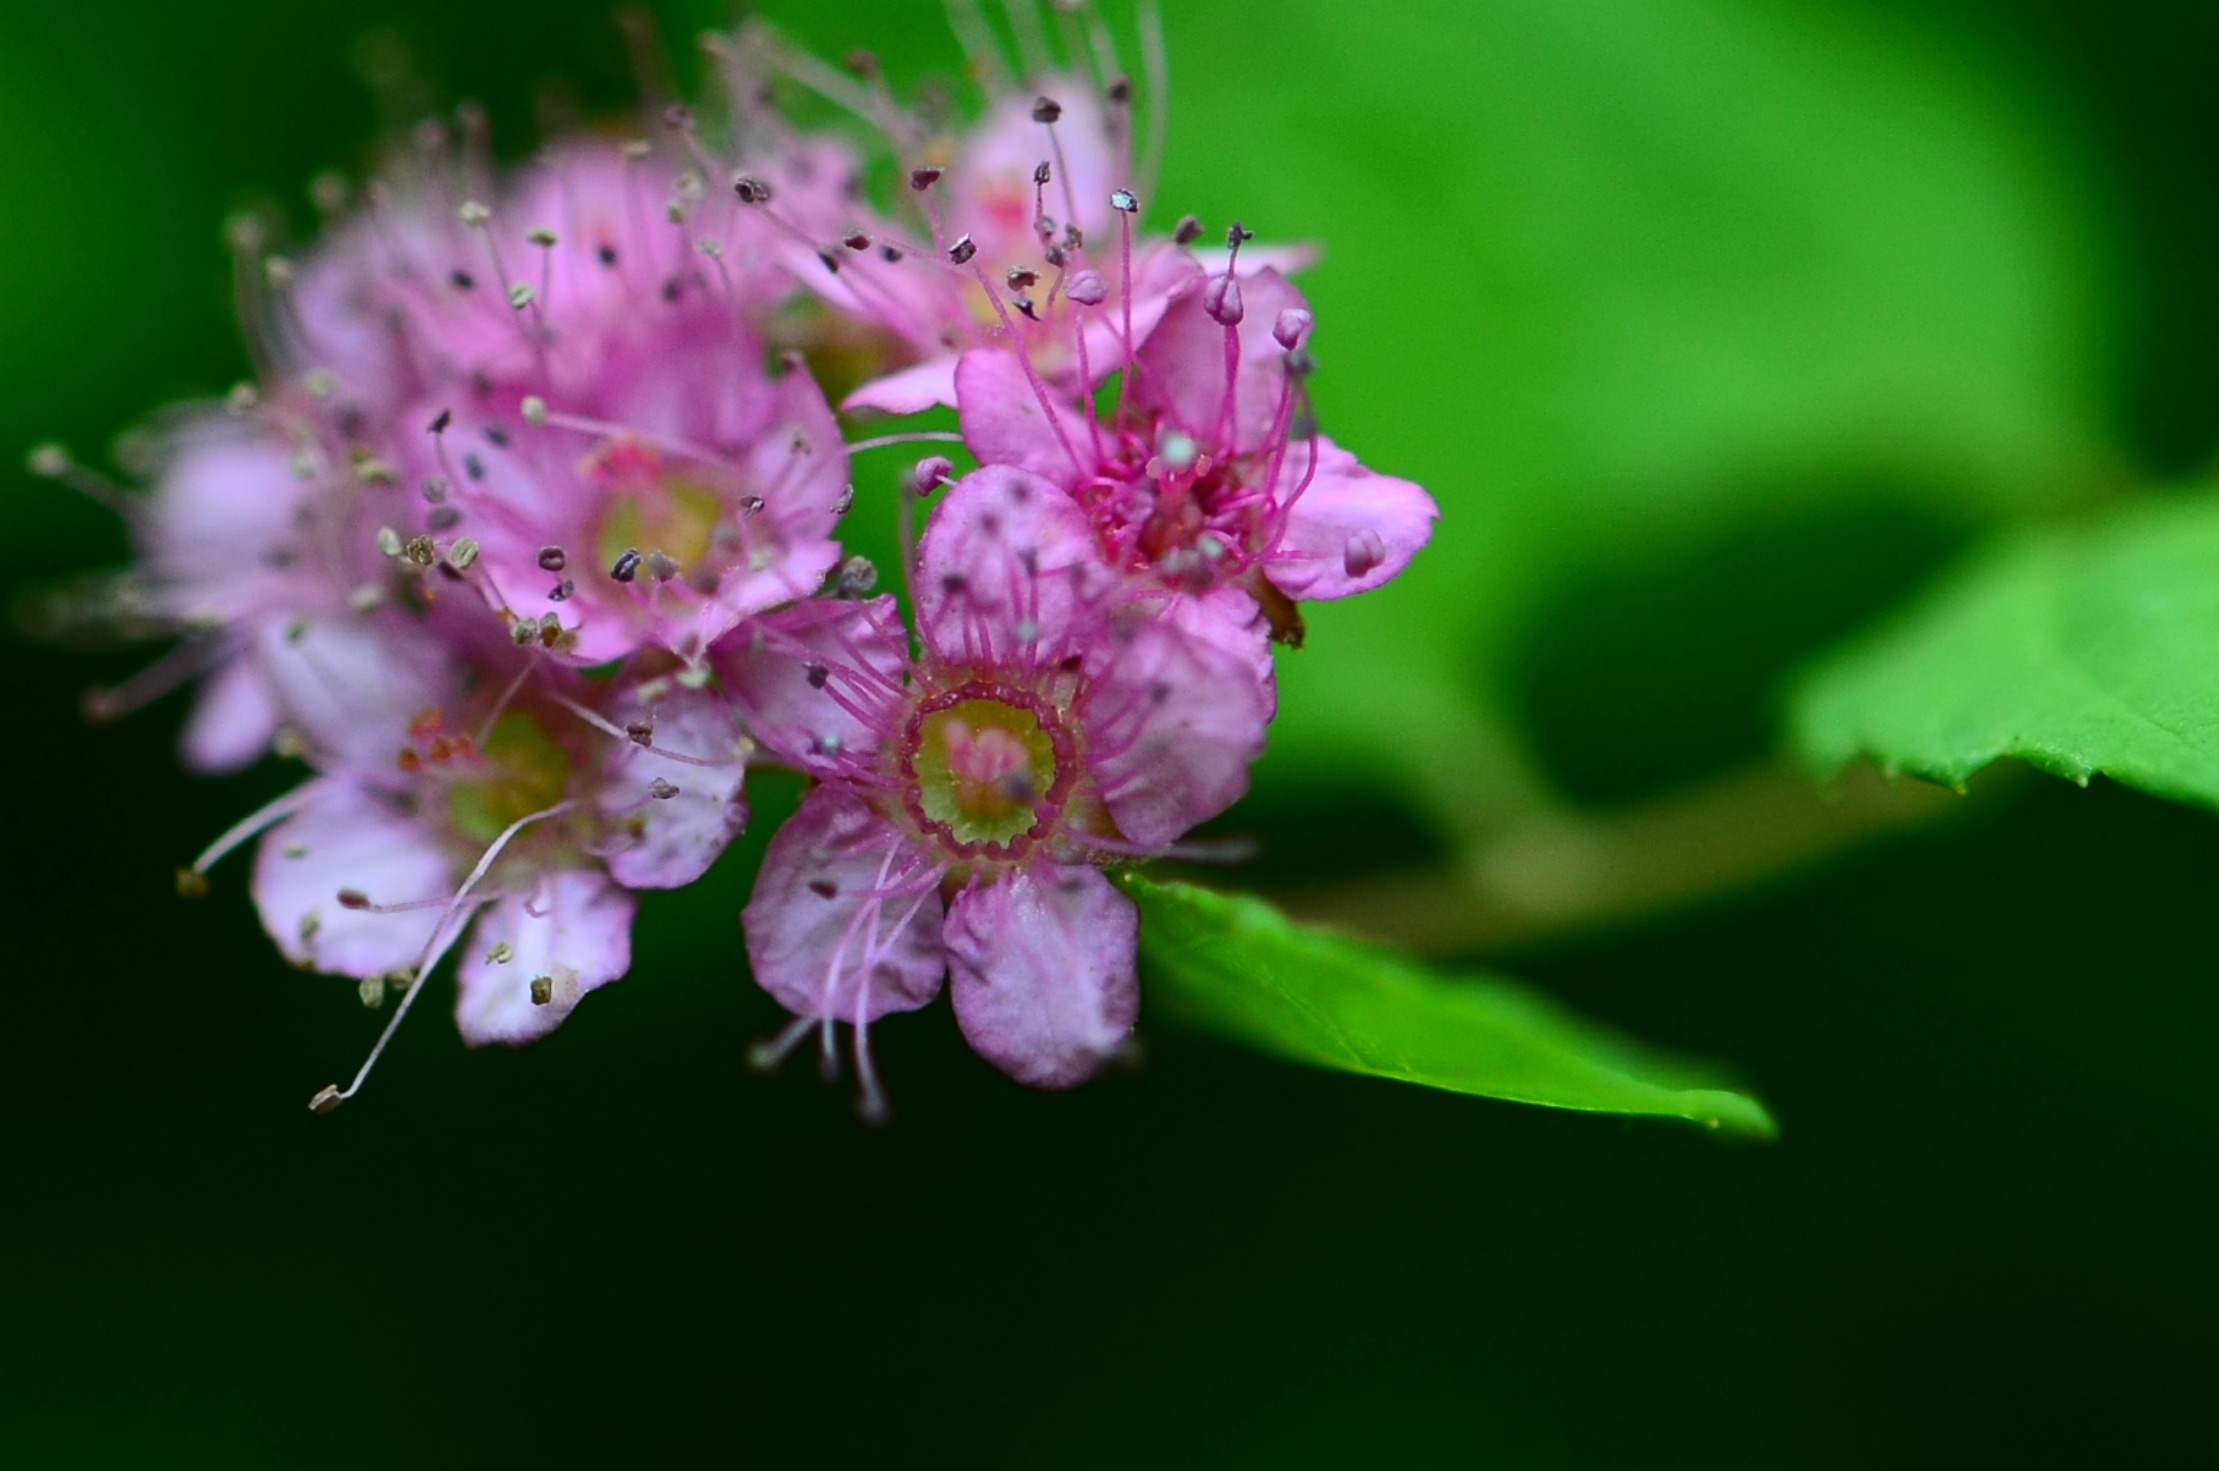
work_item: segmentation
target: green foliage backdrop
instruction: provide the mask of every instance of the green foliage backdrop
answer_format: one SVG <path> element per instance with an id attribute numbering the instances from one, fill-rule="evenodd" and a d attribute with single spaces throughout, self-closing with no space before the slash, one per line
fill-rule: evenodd
<path id="1" fill-rule="evenodd" d="M 173 769 L 174 702 L 119 728 L 83 727 L 73 694 L 141 656 L 10 643 L 11 997 L 0 1035 L 1 1218 L 0 1453 L 24 1464 L 378 1465 L 425 1462 L 1792 1464 L 2168 1457 L 2207 1435 L 2211 1142 L 2208 890 L 2219 848 L 2208 814 L 2052 783 L 1769 889 L 1574 941 L 1535 923 L 1485 958 L 1647 1042 L 1731 1059 L 1783 1124 L 1765 1149 L 1655 1124 L 1530 1110 L 1287 1066 L 1179 1028 L 1173 956 L 1138 1073 L 1053 1099 L 1021 1092 L 969 1057 L 940 1012 L 880 1034 L 897 1122 L 870 1134 L 811 1076 L 747 1074 L 741 1048 L 778 1019 L 744 977 L 733 918 L 791 785 L 759 784 L 757 831 L 707 884 L 649 906 L 634 976 L 531 1052 L 475 1056 L 424 1016 L 359 1106 L 319 1121 L 299 1101 L 352 1064 L 374 1028 L 347 988 L 288 972 L 262 942 L 234 875 L 197 907 L 171 896 L 170 867 L 285 779 L 191 782 Z M 1394 592 L 1323 613 L 1285 669 L 1286 717 L 1235 830 L 1262 838 L 1258 879 L 1299 896 L 1349 872 L 1537 870 L 1519 854 L 1609 855 L 1615 815 L 1769 761 L 1785 711 L 1805 755 L 1956 777 L 2007 751 L 2210 803 L 2210 778 L 2140 730 L 2045 725 L 2060 648 L 2167 709 L 2210 642 L 2138 638 L 2151 597 L 2208 610 L 2200 502 L 2137 511 L 2091 544 L 2137 486 L 2200 467 L 2217 440 L 2218 21 L 2173 3 L 1622 0 L 1375 6 L 1182 0 L 1170 7 L 1175 137 L 1157 207 L 1321 242 L 1317 395 L 1331 433 L 1442 499 L 1440 539 Z M 623 106 L 629 75 L 604 3 L 125 4 L 25 9 L 0 27 L 0 447 L 60 437 L 90 452 L 161 400 L 220 392 L 239 372 L 218 226 L 228 208 L 269 197 L 303 218 L 310 174 L 363 161 L 378 118 L 349 71 L 379 26 L 411 42 L 437 96 L 482 96 L 512 151 L 528 147 L 535 87 L 563 76 L 592 108 Z M 0 505 L 0 575 L 12 597 L 122 555 L 104 516 L 11 472 Z M 934 5 L 764 5 L 826 52 L 869 45 L 904 79 L 954 66 Z M 1714 857 L 1647 844 L 1664 886 Z M 719 11 L 675 0 L 656 8 L 677 39 Z M 2028 639 L 2027 601 L 2061 610 L 2048 641 Z M 1913 603 L 1910 594 L 1966 549 L 1994 544 Z"/>

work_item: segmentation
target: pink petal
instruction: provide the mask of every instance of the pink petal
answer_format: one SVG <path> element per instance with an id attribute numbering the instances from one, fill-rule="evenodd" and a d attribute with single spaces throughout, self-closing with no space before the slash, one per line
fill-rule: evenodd
<path id="1" fill-rule="evenodd" d="M 1280 311 L 1306 307 L 1305 297 L 1275 270 L 1266 269 L 1238 277 L 1246 311 L 1235 329 L 1240 351 L 1231 420 L 1222 418 L 1227 385 L 1227 328 L 1206 313 L 1202 289 L 1190 289 L 1173 302 L 1141 351 L 1135 398 L 1142 406 L 1155 409 L 1212 453 L 1252 454 L 1270 442 L 1286 391 L 1286 352 L 1271 335 Z"/>
<path id="2" fill-rule="evenodd" d="M 611 717 L 625 727 L 642 720 L 652 725 L 652 747 L 627 742 L 611 748 L 597 802 L 609 826 L 608 849 L 602 856 L 613 879 L 632 889 L 680 888 L 700 878 L 745 827 L 749 813 L 741 795 L 746 763 L 743 731 L 731 704 L 711 692 L 677 689 L 649 707 L 634 701 L 617 704 Z"/>
<path id="3" fill-rule="evenodd" d="M 995 100 L 968 137 L 946 180 L 953 231 L 972 233 L 983 255 L 1000 267 L 1017 259 L 1036 260 L 1040 248 L 1031 228 L 1035 210 L 1034 169 L 1040 163 L 1062 158 L 1046 192 L 1046 214 L 1078 224 L 1090 242 L 1111 235 L 1110 193 L 1115 186 L 1116 152 L 1096 86 L 1071 76 L 1051 73 Z M 1032 119 L 1033 103 L 1042 95 L 1061 103 L 1061 116 L 1053 129 Z"/>
<path id="4" fill-rule="evenodd" d="M 203 774 L 225 774 L 245 769 L 266 754 L 279 724 L 279 710 L 252 656 L 235 657 L 203 681 L 181 739 L 183 759 L 188 768 Z"/>
<path id="5" fill-rule="evenodd" d="M 1014 467 L 988 466 L 967 475 L 946 493 L 919 545 L 918 626 L 928 646 L 948 663 L 1006 667 L 1053 662 L 1077 648 L 1092 628 L 1096 607 L 1115 581 L 1115 574 L 1099 559 L 1086 516 L 1073 499 L 1053 483 Z"/>
<path id="6" fill-rule="evenodd" d="M 742 920 L 750 963 L 757 982 L 796 1015 L 858 1023 L 925 1005 L 937 994 L 945 967 L 938 866 L 895 827 L 840 785 L 823 785 L 814 790 L 772 839 Z"/>
<path id="7" fill-rule="evenodd" d="M 398 754 L 410 741 L 409 727 L 416 714 L 432 707 L 453 708 L 457 692 L 447 653 L 424 626 L 397 614 L 319 619 L 267 627 L 254 655 L 286 721 L 304 736 L 316 763 L 328 770 L 344 770 L 371 780 L 392 780 Z"/>
<path id="8" fill-rule="evenodd" d="M 638 901 L 595 870 L 563 870 L 545 876 L 532 894 L 506 897 L 488 906 L 468 938 L 458 973 L 457 1024 L 468 1045 L 522 1045 L 539 1039 L 559 1026 L 586 994 L 625 975 L 631 961 L 631 928 Z M 548 1001 L 534 1003 L 533 983 L 545 978 Z"/>
<path id="9" fill-rule="evenodd" d="M 908 639 L 892 595 L 864 600 L 816 599 L 757 618 L 714 652 L 717 670 L 744 710 L 752 737 L 783 760 L 812 772 L 825 773 L 846 769 L 841 757 L 868 757 L 889 737 L 908 663 Z M 814 682 L 817 669 L 823 670 L 823 683 Z"/>
<path id="10" fill-rule="evenodd" d="M 957 403 L 955 374 L 958 358 L 950 352 L 872 380 L 852 391 L 841 403 L 842 410 L 874 409 L 892 415 L 909 415 L 937 406 L 955 407 Z"/>
<path id="11" fill-rule="evenodd" d="M 1140 1005 L 1135 965 L 1139 913 L 1134 905 L 1093 868 L 1044 866 L 1038 873 L 1021 870 L 962 892 L 949 909 L 947 935 L 952 997 L 959 1024 L 972 1048 L 1019 1081 L 1040 1088 L 1069 1088 L 1087 1080 L 1130 1034 Z"/>
<path id="12" fill-rule="evenodd" d="M 1049 393 L 1055 412 L 1052 420 L 1015 353 L 998 348 L 974 348 L 962 354 L 954 378 L 965 444 L 982 464 L 1006 465 L 1028 471 L 1073 492 L 1093 475 L 1098 463 L 1093 426 L 1081 414 Z"/>
<path id="13" fill-rule="evenodd" d="M 1115 638 L 1098 643 L 1087 658 L 1093 688 L 1088 707 L 1094 778 L 1122 834 L 1149 848 L 1174 842 L 1193 826 L 1224 811 L 1248 790 L 1250 767 L 1263 751 L 1265 731 L 1277 704 L 1266 639 L 1252 601 L 1229 590 L 1206 599 L 1184 599 L 1153 620 L 1114 623 Z"/>
<path id="14" fill-rule="evenodd" d="M 1273 585 L 1297 599 L 1333 599 L 1376 588 L 1399 574 L 1428 539 L 1439 509 L 1428 493 L 1411 482 L 1367 471 L 1350 453 L 1321 437 L 1313 441 L 1317 450 L 1316 470 L 1289 511 L 1279 543 L 1265 570 Z M 1305 446 L 1290 445 L 1277 492 L 1280 500 L 1294 493 L 1309 465 Z"/>
<path id="15" fill-rule="evenodd" d="M 251 888 L 264 927 L 290 962 L 311 970 L 360 978 L 407 971 L 418 962 L 459 879 L 458 867 L 425 825 L 365 790 L 348 782 L 329 781 L 296 813 L 260 839 Z M 378 905 L 432 903 L 398 913 L 379 914 L 341 904 L 340 892 L 349 890 Z"/>

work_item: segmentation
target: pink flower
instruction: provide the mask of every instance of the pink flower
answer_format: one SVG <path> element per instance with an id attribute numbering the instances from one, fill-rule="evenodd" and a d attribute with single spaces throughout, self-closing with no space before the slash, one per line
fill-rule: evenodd
<path id="1" fill-rule="evenodd" d="M 506 625 L 555 623 L 563 632 L 556 651 L 579 664 L 600 664 L 644 648 L 662 648 L 697 663 L 709 645 L 749 615 L 814 593 L 840 557 L 834 534 L 849 498 L 846 450 L 828 405 L 806 371 L 766 376 L 763 349 L 714 306 L 656 312 L 636 335 L 604 344 L 594 386 L 577 389 L 561 409 L 514 389 L 423 400 L 414 415 L 437 430 L 415 436 L 408 463 L 412 480 L 437 488 L 437 503 L 421 506 L 418 521 L 446 547 L 467 536 L 479 547 L 469 579 Z"/>
<path id="2" fill-rule="evenodd" d="M 1282 633 L 1300 629 L 1285 599 L 1331 599 L 1369 590 L 1396 576 L 1428 538 L 1438 508 L 1421 487 L 1367 470 L 1352 455 L 1310 429 L 1303 380 L 1311 315 L 1301 295 L 1275 268 L 1240 275 L 1231 268 L 1181 292 L 1134 357 L 1123 412 L 1100 424 L 1071 397 L 1047 390 L 1019 354 L 997 348 L 966 352 L 956 374 L 962 427 L 968 445 L 983 462 L 1016 465 L 1056 481 L 1084 506 L 1099 549 L 1112 566 L 1197 594 L 1228 587 L 1244 589 L 1270 610 Z"/>
<path id="3" fill-rule="evenodd" d="M 742 178 L 737 190 L 796 243 L 796 278 L 849 319 L 875 327 L 912 362 L 849 393 L 842 406 L 902 414 L 955 403 L 954 368 L 964 348 L 989 343 L 1021 343 L 1040 372 L 1063 389 L 1099 384 L 1150 333 L 1171 298 L 1197 281 L 1204 269 L 1188 249 L 1195 228 L 1183 226 L 1175 240 L 1139 237 L 1143 199 L 1137 191 L 1130 84 L 1097 87 L 1070 70 L 1036 70 L 1025 84 L 993 82 L 977 123 L 952 133 L 939 116 L 903 111 L 883 87 L 862 89 L 756 30 L 735 56 L 734 94 L 758 91 L 764 77 L 785 73 L 850 107 L 877 130 L 909 183 L 902 196 L 912 207 L 898 220 L 874 212 L 860 192 L 829 205 L 823 193 L 791 200 L 765 176 Z M 1290 270 L 1311 257 L 1295 248 L 1276 256 Z"/>
<path id="4" fill-rule="evenodd" d="M 202 870 L 263 827 L 252 891 L 265 928 L 286 958 L 304 969 L 415 989 L 453 946 L 462 945 L 457 1022 L 471 1044 L 530 1042 L 554 1029 L 586 994 L 626 973 L 635 890 L 683 887 L 699 877 L 746 824 L 740 790 L 751 748 L 726 697 L 668 675 L 588 682 L 533 654 L 513 654 L 510 668 L 467 677 L 453 665 L 422 660 L 421 628 L 366 620 L 346 628 L 324 701 L 302 734 L 322 773 L 221 840 L 196 866 Z M 305 678 L 323 662 L 307 654 L 294 663 Z"/>
<path id="5" fill-rule="evenodd" d="M 1260 632 L 1187 616 L 1168 598 L 1142 609 L 1095 553 L 1083 514 L 1051 484 L 1022 470 L 994 466 L 959 481 L 939 507 L 919 549 L 918 628 L 924 653 L 908 659 L 889 597 L 866 603 L 818 602 L 766 617 L 729 645 L 722 666 L 764 746 L 821 780 L 772 843 L 743 921 L 755 978 L 798 1018 L 772 1051 L 780 1054 L 816 1027 L 830 1048 L 833 1022 L 854 1024 L 866 1111 L 880 1106 L 864 1030 L 877 1017 L 927 1004 L 950 972 L 957 1018 L 975 1049 L 1024 1083 L 1065 1088 L 1088 1078 L 1128 1035 L 1137 1011 L 1134 908 L 1099 872 L 1099 865 L 1159 852 L 1242 795 L 1274 704 Z"/>

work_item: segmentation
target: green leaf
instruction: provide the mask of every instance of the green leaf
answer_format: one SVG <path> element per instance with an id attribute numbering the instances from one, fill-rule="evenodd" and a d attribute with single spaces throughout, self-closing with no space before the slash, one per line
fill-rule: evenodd
<path id="1" fill-rule="evenodd" d="M 1148 971 L 1147 1002 L 1154 1009 L 1294 1061 L 1485 1097 L 1582 1111 L 1674 1117 L 1765 1139 L 1777 1132 L 1764 1106 L 1697 1066 L 1653 1052 L 1579 1019 L 1517 983 L 1484 975 L 1442 976 L 1386 951 L 1292 921 L 1261 900 L 1127 875 L 1120 882 L 1141 907 L 1141 954 Z"/>
<path id="2" fill-rule="evenodd" d="M 1825 770 L 1864 756 L 1887 768 L 1958 786 L 1998 757 L 2012 756 L 2082 784 L 2098 772 L 2158 796 L 2219 808 L 2219 500 L 2201 496 L 2146 507 L 2105 527 L 2018 535 L 1974 558 L 1896 622 L 1832 658 L 1801 682 L 1790 704 L 1791 735 L 1804 755 Z"/>

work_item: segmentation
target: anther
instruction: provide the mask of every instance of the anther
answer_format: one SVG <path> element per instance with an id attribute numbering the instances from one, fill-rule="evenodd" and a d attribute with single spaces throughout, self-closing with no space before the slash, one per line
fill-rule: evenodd
<path id="1" fill-rule="evenodd" d="M 805 679 L 811 688 L 822 690 L 829 680 L 829 668 L 821 662 L 811 661 L 804 666 Z"/>
<path id="2" fill-rule="evenodd" d="M 645 721 L 635 721 L 627 724 L 625 730 L 627 737 L 634 743 L 643 747 L 652 746 L 653 734 L 653 726 Z"/>
<path id="3" fill-rule="evenodd" d="M 953 463 L 947 456 L 935 455 L 919 460 L 912 472 L 912 484 L 916 494 L 924 496 L 953 479 L 954 472 Z"/>
<path id="4" fill-rule="evenodd" d="M 436 549 L 431 538 L 425 534 L 409 538 L 403 549 L 409 561 L 417 566 L 430 567 L 437 559 Z"/>
<path id="5" fill-rule="evenodd" d="M 482 459 L 474 452 L 468 452 L 463 457 L 465 473 L 472 482 L 482 481 L 485 475 L 485 468 Z"/>
<path id="6" fill-rule="evenodd" d="M 375 1010 L 381 1008 L 386 997 L 387 984 L 384 976 L 370 976 L 362 979 L 358 984 L 358 996 L 365 1009 Z"/>
<path id="7" fill-rule="evenodd" d="M 889 264 L 900 262 L 903 258 L 903 252 L 897 247 L 889 244 L 881 246 L 880 253 L 882 259 Z"/>
<path id="8" fill-rule="evenodd" d="M 595 255 L 600 264 L 606 268 L 612 268 L 616 265 L 618 258 L 618 252 L 615 246 L 604 242 L 596 248 Z"/>
<path id="9" fill-rule="evenodd" d="M 260 404 L 260 392 L 254 384 L 242 382 L 231 389 L 226 399 L 226 409 L 231 415 L 242 417 L 252 412 Z"/>
<path id="10" fill-rule="evenodd" d="M 651 782 L 648 790 L 650 798 L 660 801 L 668 801 L 681 794 L 681 789 L 665 779 L 658 777 Z"/>
<path id="11" fill-rule="evenodd" d="M 383 555 L 389 558 L 396 558 L 402 553 L 402 541 L 397 530 L 389 526 L 382 526 L 376 531 L 374 539 L 377 550 Z"/>
<path id="12" fill-rule="evenodd" d="M 344 1101 L 343 1092 L 335 1085 L 327 1085 L 315 1094 L 308 1105 L 312 1113 L 323 1115 L 331 1113 Z"/>
<path id="13" fill-rule="evenodd" d="M 1037 272 L 1022 266 L 1013 266 L 1006 271 L 1005 280 L 1012 290 L 1021 291 L 1026 290 L 1037 284 L 1039 277 Z"/>
<path id="14" fill-rule="evenodd" d="M 1060 119 L 1063 109 L 1060 103 L 1048 96 L 1039 96 L 1031 111 L 1032 120 L 1037 123 L 1052 125 Z"/>
<path id="15" fill-rule="evenodd" d="M 736 176 L 734 183 L 735 192 L 742 202 L 753 205 L 769 203 L 773 194 L 772 186 L 765 181 L 750 175 Z"/>
<path id="16" fill-rule="evenodd" d="M 359 890 L 348 888 L 341 888 L 336 895 L 336 900 L 342 908 L 357 911 L 369 910 L 372 906 L 372 902 L 366 894 Z"/>
<path id="17" fill-rule="evenodd" d="M 740 498 L 739 507 L 743 516 L 749 518 L 759 515 L 765 508 L 766 502 L 761 495 L 749 493 Z"/>
<path id="18" fill-rule="evenodd" d="M 930 188 L 944 176 L 944 169 L 936 166 L 926 166 L 913 169 L 909 175 L 909 185 L 913 191 L 922 192 Z"/>
<path id="19" fill-rule="evenodd" d="M 1348 537 L 1344 547 L 1344 570 L 1350 578 L 1361 578 L 1384 562 L 1387 550 L 1379 534 L 1371 528 L 1365 528 Z"/>
<path id="20" fill-rule="evenodd" d="M 562 547 L 549 545 L 539 549 L 536 559 L 538 565 L 543 571 L 558 572 L 564 569 L 567 564 L 567 554 Z"/>
<path id="21" fill-rule="evenodd" d="M 482 203 L 475 201 L 466 201 L 458 208 L 458 218 L 463 225 L 469 228 L 483 228 L 490 216 L 490 209 Z"/>
<path id="22" fill-rule="evenodd" d="M 676 561 L 659 549 L 648 552 L 645 560 L 647 569 L 656 582 L 669 582 L 678 576 L 680 569 Z"/>
<path id="23" fill-rule="evenodd" d="M 441 476 L 429 476 L 422 482 L 421 491 L 423 498 L 428 504 L 439 505 L 445 502 L 449 487 L 447 480 Z"/>
<path id="24" fill-rule="evenodd" d="M 621 583 L 631 583 L 635 578 L 642 559 L 640 554 L 636 549 L 628 548 L 618 555 L 611 567 L 609 576 Z"/>
<path id="25" fill-rule="evenodd" d="M 835 575 L 834 593 L 836 597 L 851 600 L 867 597 L 876 589 L 879 576 L 876 566 L 867 558 L 860 555 L 851 555 L 840 564 Z"/>
<path id="26" fill-rule="evenodd" d="M 566 578 L 555 585 L 550 591 L 548 595 L 551 601 L 562 602 L 569 600 L 575 594 L 575 584 L 573 580 Z"/>
<path id="27" fill-rule="evenodd" d="M 193 868 L 181 868 L 176 871 L 176 890 L 179 898 L 195 900 L 205 897 L 209 891 L 209 884 L 206 876 Z"/>
<path id="28" fill-rule="evenodd" d="M 1225 327 L 1237 326 L 1244 318 L 1244 304 L 1241 289 L 1237 280 L 1229 274 L 1211 278 L 1203 287 L 1202 302 L 1205 313 Z"/>
<path id="29" fill-rule="evenodd" d="M 30 473 L 43 478 L 58 478 L 69 473 L 73 466 L 72 458 L 66 448 L 57 443 L 45 443 L 37 446 L 29 453 L 27 464 Z"/>
<path id="30" fill-rule="evenodd" d="M 336 375 L 327 369 L 312 369 L 302 375 L 302 387 L 313 397 L 327 400 L 337 392 L 338 382 Z"/>
<path id="31" fill-rule="evenodd" d="M 550 1004 L 553 994 L 553 980 L 551 976 L 542 975 L 532 979 L 529 985 L 529 994 L 533 1006 L 544 1006 Z"/>
<path id="32" fill-rule="evenodd" d="M 527 283 L 517 282 L 508 287 L 507 300 L 513 309 L 521 311 L 532 305 L 537 296 L 536 290 Z"/>
<path id="33" fill-rule="evenodd" d="M 956 265 L 966 264 L 976 255 L 976 246 L 969 233 L 959 237 L 948 249 L 949 259 Z"/>
<path id="34" fill-rule="evenodd" d="M 848 249 L 859 252 L 867 250 L 871 243 L 870 237 L 864 232 L 860 230 L 852 230 L 845 235 L 842 242 Z"/>
<path id="35" fill-rule="evenodd" d="M 1203 226 L 1198 217 L 1190 213 L 1183 216 L 1174 228 L 1173 237 L 1175 243 L 1182 246 L 1190 245 L 1194 241 L 1199 238 L 1203 231 Z"/>
<path id="36" fill-rule="evenodd" d="M 528 395 L 521 402 L 520 411 L 522 417 L 528 424 L 541 425 L 546 422 L 548 409 L 544 398 L 536 395 Z"/>
<path id="37" fill-rule="evenodd" d="M 553 248 L 558 242 L 559 236 L 551 229 L 543 226 L 534 228 L 528 232 L 527 239 L 531 244 L 544 248 Z"/>
<path id="38" fill-rule="evenodd" d="M 1133 89 L 1129 77 L 1119 76 L 1110 83 L 1105 92 L 1108 101 L 1115 105 L 1122 106 L 1130 102 Z"/>
<path id="39" fill-rule="evenodd" d="M 474 539 L 465 537 L 458 540 L 450 546 L 447 556 L 447 563 L 458 571 L 465 571 L 474 564 L 480 554 L 480 544 Z"/>
<path id="40" fill-rule="evenodd" d="M 1070 300 L 1082 306 L 1097 306 L 1107 299 L 1108 289 L 1106 281 L 1098 272 L 1089 269 L 1080 271 L 1071 277 L 1065 293 Z"/>
<path id="41" fill-rule="evenodd" d="M 839 256 L 829 249 L 821 249 L 817 253 L 820 262 L 830 274 L 837 275 L 841 268 L 841 260 Z"/>
<path id="42" fill-rule="evenodd" d="M 267 283 L 274 288 L 283 289 L 291 286 L 295 279 L 295 268 L 290 260 L 281 256 L 270 256 L 264 260 L 264 276 Z"/>
<path id="43" fill-rule="evenodd" d="M 1137 196 L 1129 190 L 1119 189 L 1111 194 L 1110 201 L 1114 209 L 1122 213 L 1131 214 L 1137 212 L 1139 206 Z"/>
<path id="44" fill-rule="evenodd" d="M 1050 183 L 1053 177 L 1051 165 L 1048 161 L 1044 160 L 1036 164 L 1032 177 L 1035 187 L 1044 187 Z M 1043 216 L 1042 223 L 1046 224 L 1050 223 Z"/>
<path id="45" fill-rule="evenodd" d="M 451 409 L 442 408 L 435 416 L 428 427 L 429 432 L 434 435 L 442 435 L 451 424 L 453 417 Z"/>

